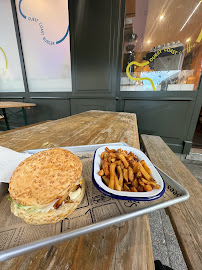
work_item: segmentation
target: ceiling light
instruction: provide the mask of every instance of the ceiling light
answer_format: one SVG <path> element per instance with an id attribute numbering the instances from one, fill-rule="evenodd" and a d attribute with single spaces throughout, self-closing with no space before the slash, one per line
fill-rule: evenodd
<path id="1" fill-rule="evenodd" d="M 164 15 L 161 15 L 160 18 L 161 21 L 164 17 Z"/>
<path id="2" fill-rule="evenodd" d="M 198 8 L 202 1 L 200 0 L 199 2 L 190 15 L 180 30 L 181 32 L 186 25 L 190 19 L 197 9 Z"/>
<path id="3" fill-rule="evenodd" d="M 189 38 L 185 41 L 188 42 L 192 39 Z"/>
<path id="4" fill-rule="evenodd" d="M 148 44 L 152 42 L 150 41 L 149 39 L 147 42 Z"/>

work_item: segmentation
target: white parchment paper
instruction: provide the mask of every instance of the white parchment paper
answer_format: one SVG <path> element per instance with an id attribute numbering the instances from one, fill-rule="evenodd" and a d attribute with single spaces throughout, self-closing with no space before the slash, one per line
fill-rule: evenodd
<path id="1" fill-rule="evenodd" d="M 1 147 L 0 145 L 0 182 L 9 183 L 11 177 L 14 171 L 21 162 L 28 157 L 32 155 L 31 154 L 25 153 L 20 153 L 7 148 Z"/>

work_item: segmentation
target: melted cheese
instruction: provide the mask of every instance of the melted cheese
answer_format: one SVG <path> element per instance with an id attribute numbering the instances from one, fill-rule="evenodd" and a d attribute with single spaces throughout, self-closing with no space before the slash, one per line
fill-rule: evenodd
<path id="1" fill-rule="evenodd" d="M 80 183 L 80 186 L 83 182 L 83 180 L 82 175 L 75 184 L 74 186 L 79 185 Z"/>
<path id="2" fill-rule="evenodd" d="M 77 196 L 78 198 L 81 192 L 81 188 L 78 188 L 76 191 L 72 192 L 69 193 L 69 195 L 70 199 L 74 201 L 75 199 L 76 201 Z"/>

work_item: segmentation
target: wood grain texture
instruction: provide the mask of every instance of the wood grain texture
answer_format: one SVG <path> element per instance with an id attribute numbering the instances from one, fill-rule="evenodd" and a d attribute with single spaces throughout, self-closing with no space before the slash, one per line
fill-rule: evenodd
<path id="1" fill-rule="evenodd" d="M 25 129 L 13 131 L 7 134 L 1 133 L 0 136 L 0 145 L 7 147 L 16 151 L 22 151 L 29 149 L 45 148 L 43 144 L 49 143 L 54 146 L 68 146 L 79 145 L 96 144 L 120 142 L 125 142 L 132 146 L 139 148 L 139 142 L 136 114 L 111 112 L 94 111 L 90 111 L 84 113 L 38 125 L 30 127 Z"/>
<path id="2" fill-rule="evenodd" d="M 167 212 L 171 220 L 173 226 L 182 251 L 185 260 L 188 266 L 188 269 L 196 269 L 194 270 L 202 269 L 202 199 L 202 186 L 198 181 L 172 151 L 161 138 L 157 136 L 141 135 L 142 140 L 146 151 L 151 161 L 171 177 L 179 182 L 183 186 L 187 189 L 190 195 L 190 199 L 187 201 L 167 208 Z"/>
<path id="3" fill-rule="evenodd" d="M 13 133 L 13 131 L 24 130 L 33 126 L 40 125 L 44 123 L 46 123 L 51 121 L 53 120 L 48 120 L 41 122 L 37 123 L 24 126 L 9 130 L 4 131 L 3 135 L 4 133 L 4 135 L 9 133 Z"/>
<path id="4" fill-rule="evenodd" d="M 0 108 L 6 108 L 4 109 L 9 108 L 23 108 L 21 107 L 30 108 L 32 106 L 36 106 L 36 104 L 32 103 L 16 102 L 12 102 L 8 101 L 7 103 L 7 101 L 3 102 L 1 100 L 0 104 Z"/>
<path id="5" fill-rule="evenodd" d="M 4 270 L 29 269 L 67 269 L 76 270 L 80 269 L 85 270 L 109 270 L 107 269 L 129 270 L 136 269 L 141 270 L 154 269 L 154 263 L 149 224 L 148 216 L 146 215 L 129 221 L 86 235 L 34 252 L 4 262 L 0 264 L 0 269 Z M 121 142 L 126 142 L 134 147 L 139 148 L 139 141 L 136 117 L 136 114 L 125 113 L 94 111 L 90 111 L 66 118 L 50 122 L 7 133 L 0 134 L 0 145 L 19 151 L 28 149 L 41 148 L 48 143 L 54 146 L 66 146 L 86 144 Z"/>

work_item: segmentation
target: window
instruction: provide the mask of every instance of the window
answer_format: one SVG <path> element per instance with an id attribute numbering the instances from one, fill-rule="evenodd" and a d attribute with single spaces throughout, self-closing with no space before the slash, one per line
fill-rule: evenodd
<path id="1" fill-rule="evenodd" d="M 28 0 L 15 0 L 20 31 L 21 38 L 26 71 L 29 89 L 30 92 L 61 92 L 72 91 L 71 73 L 69 29 L 68 4 L 68 0 L 34 0 L 36 1 Z"/>
<path id="2" fill-rule="evenodd" d="M 126 0 L 126 14 L 124 30 L 124 42 L 122 68 L 121 89 L 123 91 L 190 91 L 197 90 L 201 73 L 202 61 L 202 1 L 198 0 L 177 0 L 173 1 L 155 0 Z M 133 2 L 133 13 L 127 6 L 132 6 L 130 2 Z M 127 66 L 129 70 L 129 76 L 126 74 Z"/>
<path id="3" fill-rule="evenodd" d="M 25 91 L 24 87 L 22 74 L 19 56 L 17 44 L 15 31 L 12 13 L 10 1 L 6 0 L 0 0 L 0 9 L 1 13 L 0 20 L 0 92 L 23 92 Z"/>

